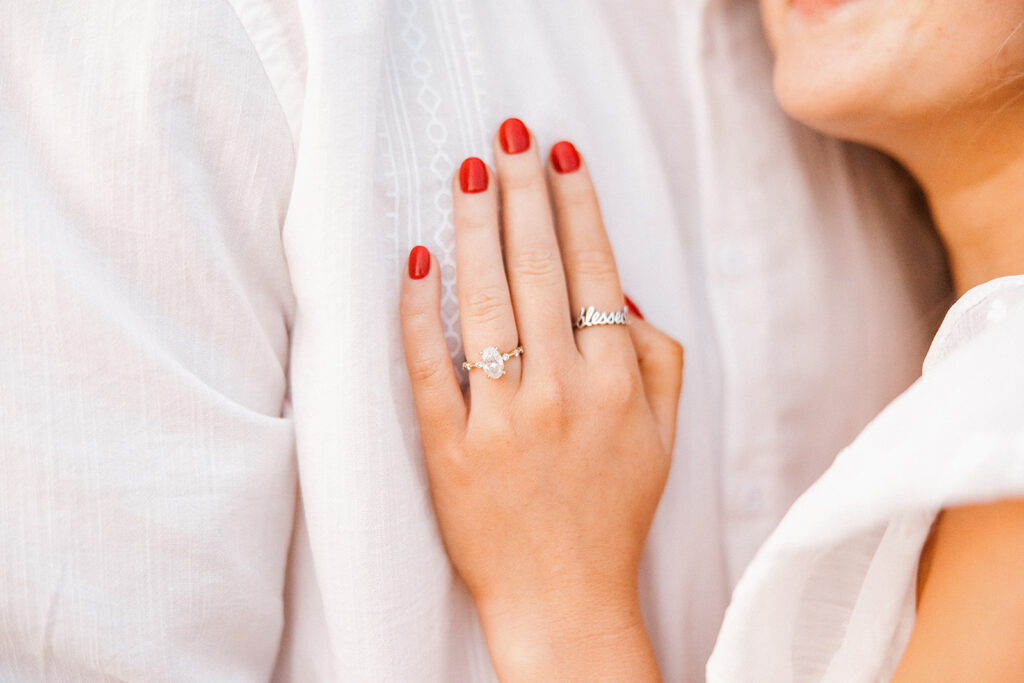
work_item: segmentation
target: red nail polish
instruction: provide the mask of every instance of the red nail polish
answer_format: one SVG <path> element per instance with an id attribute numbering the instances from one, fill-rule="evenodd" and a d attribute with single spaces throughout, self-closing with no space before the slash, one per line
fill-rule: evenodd
<path id="1" fill-rule="evenodd" d="M 628 296 L 624 296 L 625 303 L 631 315 L 633 315 L 641 320 L 645 320 L 643 315 L 635 304 Z"/>
<path id="2" fill-rule="evenodd" d="M 518 118 L 509 118 L 502 123 L 499 129 L 499 140 L 502 148 L 506 154 L 518 154 L 524 152 L 530 148 L 530 135 L 528 130 L 524 123 Z"/>
<path id="3" fill-rule="evenodd" d="M 462 192 L 467 194 L 483 192 L 488 188 L 488 176 L 486 167 L 484 163 L 481 159 L 475 157 L 471 157 L 464 160 L 460 166 L 459 175 L 459 181 Z"/>
<path id="4" fill-rule="evenodd" d="M 408 272 L 411 279 L 418 280 L 424 278 L 429 274 L 431 262 L 431 256 L 429 250 L 423 246 L 415 246 L 410 253 L 408 263 Z"/>
<path id="5" fill-rule="evenodd" d="M 566 174 L 576 171 L 580 166 L 580 157 L 576 149 L 573 144 L 567 141 L 562 141 L 555 144 L 552 148 L 550 154 L 550 160 L 555 171 L 561 174 Z"/>

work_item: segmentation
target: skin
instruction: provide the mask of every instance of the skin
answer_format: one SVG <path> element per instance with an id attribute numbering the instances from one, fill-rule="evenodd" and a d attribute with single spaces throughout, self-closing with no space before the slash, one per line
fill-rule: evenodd
<path id="1" fill-rule="evenodd" d="M 827 134 L 877 147 L 902 162 L 922 185 L 950 259 L 955 286 L 959 293 L 995 277 L 1021 273 L 1024 262 L 1024 233 L 1019 219 L 1024 213 L 1024 123 L 1024 0 L 852 0 L 793 4 L 788 0 L 761 0 L 767 36 L 776 53 L 775 90 L 781 106 L 795 118 Z"/>
<path id="2" fill-rule="evenodd" d="M 915 629 L 893 681 L 921 681 L 1024 681 L 1024 657 L 1019 646 L 1024 640 L 1024 567 L 1019 556 L 1024 534 L 1024 502 L 1007 501 L 996 504 L 963 507 L 944 512 L 935 525 L 931 542 L 923 555 L 919 575 L 919 592 Z"/>
<path id="3" fill-rule="evenodd" d="M 622 293 L 586 167 L 565 175 L 542 169 L 534 141 L 528 153 L 508 156 L 495 144 L 496 171 L 485 193 L 466 195 L 454 186 L 459 292 L 465 347 L 474 351 L 496 343 L 505 351 L 522 342 L 527 352 L 499 382 L 472 370 L 469 405 L 459 391 L 438 316 L 440 285 L 437 263 L 423 280 L 406 279 L 401 297 L 406 353 L 435 506 L 448 553 L 475 602 L 501 680 L 659 680 L 656 661 L 642 623 L 637 594 L 637 565 L 668 469 L 682 369 L 681 347 L 643 321 L 573 332 L 568 312 L 590 303 L 605 311 L 622 308 Z M 984 281 L 1024 270 L 1024 0 L 761 0 L 767 33 L 777 56 L 775 83 L 780 103 L 791 115 L 822 132 L 877 147 L 904 163 L 925 190 L 960 293 Z M 1024 680 L 1024 659 L 1018 651 L 1024 628 L 1024 502 L 1004 501 L 942 511 L 921 557 L 917 620 L 895 681 L 973 680 L 980 681 Z"/>

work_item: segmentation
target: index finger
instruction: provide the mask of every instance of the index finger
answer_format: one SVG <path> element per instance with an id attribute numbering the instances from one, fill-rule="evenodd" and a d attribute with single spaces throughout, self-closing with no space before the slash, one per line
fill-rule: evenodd
<path id="1" fill-rule="evenodd" d="M 459 439 L 465 428 L 467 409 L 457 381 L 445 339 L 440 314 L 440 270 L 436 260 L 424 246 L 417 246 L 410 252 L 406 275 L 403 279 L 400 302 L 400 314 L 403 343 L 415 406 L 425 450 L 429 453 L 447 443 L 453 443 Z"/>

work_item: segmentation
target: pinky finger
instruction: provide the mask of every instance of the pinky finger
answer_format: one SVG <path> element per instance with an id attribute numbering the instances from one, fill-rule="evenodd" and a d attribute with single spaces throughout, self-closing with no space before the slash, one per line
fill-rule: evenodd
<path id="1" fill-rule="evenodd" d="M 426 450 L 460 439 L 465 429 L 467 409 L 457 381 L 444 335 L 440 314 L 440 270 L 436 261 L 425 247 L 417 246 L 410 253 L 407 273 L 403 280 L 400 307 L 401 326 L 405 356 L 421 433 Z"/>
<path id="2" fill-rule="evenodd" d="M 644 391 L 667 450 L 671 452 L 674 441 L 684 362 L 683 347 L 676 341 L 645 321 L 633 318 L 630 323 L 629 327 L 640 370 Z"/>

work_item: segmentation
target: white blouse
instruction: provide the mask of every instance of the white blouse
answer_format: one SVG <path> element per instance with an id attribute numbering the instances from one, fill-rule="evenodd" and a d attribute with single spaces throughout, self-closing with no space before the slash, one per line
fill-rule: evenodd
<path id="1" fill-rule="evenodd" d="M 707 672 L 709 681 L 849 682 L 889 680 L 904 650 L 914 621 L 916 576 L 920 553 L 938 511 L 948 507 L 1024 496 L 1024 275 L 994 280 L 970 290 L 951 308 L 925 360 L 923 377 L 884 410 L 838 458 L 822 478 L 800 497 L 759 552 L 736 589 Z"/>

